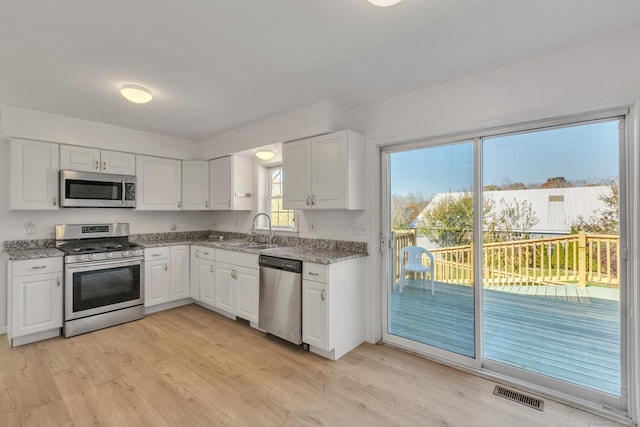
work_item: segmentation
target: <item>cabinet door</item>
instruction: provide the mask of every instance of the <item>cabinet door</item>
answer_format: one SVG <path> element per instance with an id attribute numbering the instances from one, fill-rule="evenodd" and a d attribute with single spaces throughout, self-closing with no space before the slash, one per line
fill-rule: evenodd
<path id="1" fill-rule="evenodd" d="M 198 251 L 200 247 L 196 246 L 190 246 L 190 274 L 189 278 L 190 288 L 190 297 L 196 301 L 200 301 L 200 291 L 199 268 L 199 259 L 197 255 Z"/>
<path id="2" fill-rule="evenodd" d="M 60 169 L 69 170 L 95 172 L 101 171 L 100 156 L 100 150 L 93 148 L 64 145 L 60 145 Z"/>
<path id="3" fill-rule="evenodd" d="M 205 161 L 182 161 L 182 210 L 208 210 L 209 206 L 209 162 Z"/>
<path id="4" fill-rule="evenodd" d="M 210 186 L 210 195 L 209 197 L 211 210 L 231 210 L 231 157 L 222 157 L 224 158 L 215 159 L 210 161 Z"/>
<path id="5" fill-rule="evenodd" d="M 259 298 L 259 270 L 239 266 L 235 267 L 237 272 L 236 277 L 236 315 L 251 322 L 258 322 Z"/>
<path id="6" fill-rule="evenodd" d="M 177 160 L 146 156 L 136 156 L 136 175 L 137 179 L 136 200 L 136 210 L 181 210 L 181 161 Z"/>
<path id="7" fill-rule="evenodd" d="M 199 267 L 198 277 L 199 279 L 199 289 L 200 301 L 215 307 L 216 283 L 215 263 L 216 262 L 200 258 L 198 263 Z"/>
<path id="8" fill-rule="evenodd" d="M 127 153 L 114 151 L 102 150 L 101 153 L 101 171 L 106 173 L 126 175 L 135 175 L 135 155 L 131 153 Z"/>
<path id="9" fill-rule="evenodd" d="M 234 266 L 225 263 L 217 262 L 215 270 L 216 274 L 215 280 L 216 282 L 216 302 L 215 306 L 230 313 L 235 313 L 235 270 Z"/>
<path id="10" fill-rule="evenodd" d="M 297 141 L 283 144 L 283 205 L 285 209 L 308 209 L 312 207 L 310 204 L 311 190 L 311 142 L 309 138 L 305 140 Z"/>
<path id="11" fill-rule="evenodd" d="M 303 316 L 302 327 L 302 340 L 306 343 L 330 352 L 329 344 L 328 293 L 328 286 L 322 283 L 305 280 L 303 280 L 302 291 L 302 312 Z"/>
<path id="12" fill-rule="evenodd" d="M 177 300 L 187 298 L 190 296 L 189 272 L 189 246 L 183 245 L 171 247 L 171 282 L 169 300 Z"/>
<path id="13" fill-rule="evenodd" d="M 348 208 L 347 194 L 348 178 L 347 131 L 312 138 L 311 150 L 312 192 L 313 204 L 314 208 L 331 209 L 339 209 Z"/>
<path id="14" fill-rule="evenodd" d="M 18 277 L 12 279 L 12 290 L 11 295 L 12 312 L 11 338 L 62 327 L 63 319 L 63 303 L 62 272 Z"/>
<path id="15" fill-rule="evenodd" d="M 150 307 L 159 304 L 167 302 L 170 285 L 171 276 L 169 270 L 169 259 L 159 259 L 161 260 L 147 261 L 145 263 L 145 307 Z"/>
<path id="16" fill-rule="evenodd" d="M 236 155 L 232 155 L 231 160 L 231 210 L 253 210 L 253 200 L 254 166 L 253 159 L 251 158 Z"/>
<path id="17" fill-rule="evenodd" d="M 57 144 L 19 139 L 11 139 L 11 194 L 10 209 L 19 210 L 58 210 L 59 174 L 59 152 Z"/>

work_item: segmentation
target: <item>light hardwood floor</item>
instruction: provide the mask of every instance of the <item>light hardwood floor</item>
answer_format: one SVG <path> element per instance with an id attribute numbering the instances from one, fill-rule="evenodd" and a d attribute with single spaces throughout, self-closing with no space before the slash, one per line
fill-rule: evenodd
<path id="1" fill-rule="evenodd" d="M 492 395 L 494 383 L 386 346 L 364 344 L 338 361 L 329 361 L 196 306 L 192 305 L 150 315 L 139 321 L 67 339 L 58 338 L 16 348 L 0 350 L 0 426 L 211 426 L 215 425 L 248 426 L 314 425 L 339 426 L 561 426 L 617 425 L 599 417 L 546 400 L 544 413 Z"/>

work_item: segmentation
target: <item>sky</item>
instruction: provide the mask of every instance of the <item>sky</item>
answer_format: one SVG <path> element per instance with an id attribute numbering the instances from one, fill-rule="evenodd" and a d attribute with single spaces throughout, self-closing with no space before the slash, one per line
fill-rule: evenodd
<path id="1" fill-rule="evenodd" d="M 483 141 L 483 185 L 502 185 L 515 182 L 521 182 L 527 185 L 544 183 L 548 178 L 562 176 L 568 181 L 602 182 L 607 179 L 617 179 L 619 174 L 619 142 L 618 120 L 611 121 L 489 138 Z M 451 145 L 391 153 L 391 193 L 402 195 L 421 192 L 427 198 L 441 192 L 471 191 L 473 183 L 473 146 L 471 140 Z"/>

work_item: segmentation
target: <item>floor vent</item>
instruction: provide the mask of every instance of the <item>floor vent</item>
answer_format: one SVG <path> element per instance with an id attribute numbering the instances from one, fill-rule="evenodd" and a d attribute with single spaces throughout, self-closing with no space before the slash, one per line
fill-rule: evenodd
<path id="1" fill-rule="evenodd" d="M 522 404 L 527 406 L 538 410 L 543 411 L 544 407 L 544 401 L 540 399 L 532 397 L 516 391 L 512 390 L 496 385 L 493 393 L 494 395 L 503 397 Z"/>

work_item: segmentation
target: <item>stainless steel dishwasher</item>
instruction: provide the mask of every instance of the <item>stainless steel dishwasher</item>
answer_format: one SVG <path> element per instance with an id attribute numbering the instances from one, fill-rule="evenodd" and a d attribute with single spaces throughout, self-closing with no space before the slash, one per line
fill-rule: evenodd
<path id="1" fill-rule="evenodd" d="M 302 344 L 302 261 L 292 260 L 262 255 L 259 257 L 260 275 L 259 304 L 259 328 L 266 332 L 296 344 Z"/>

